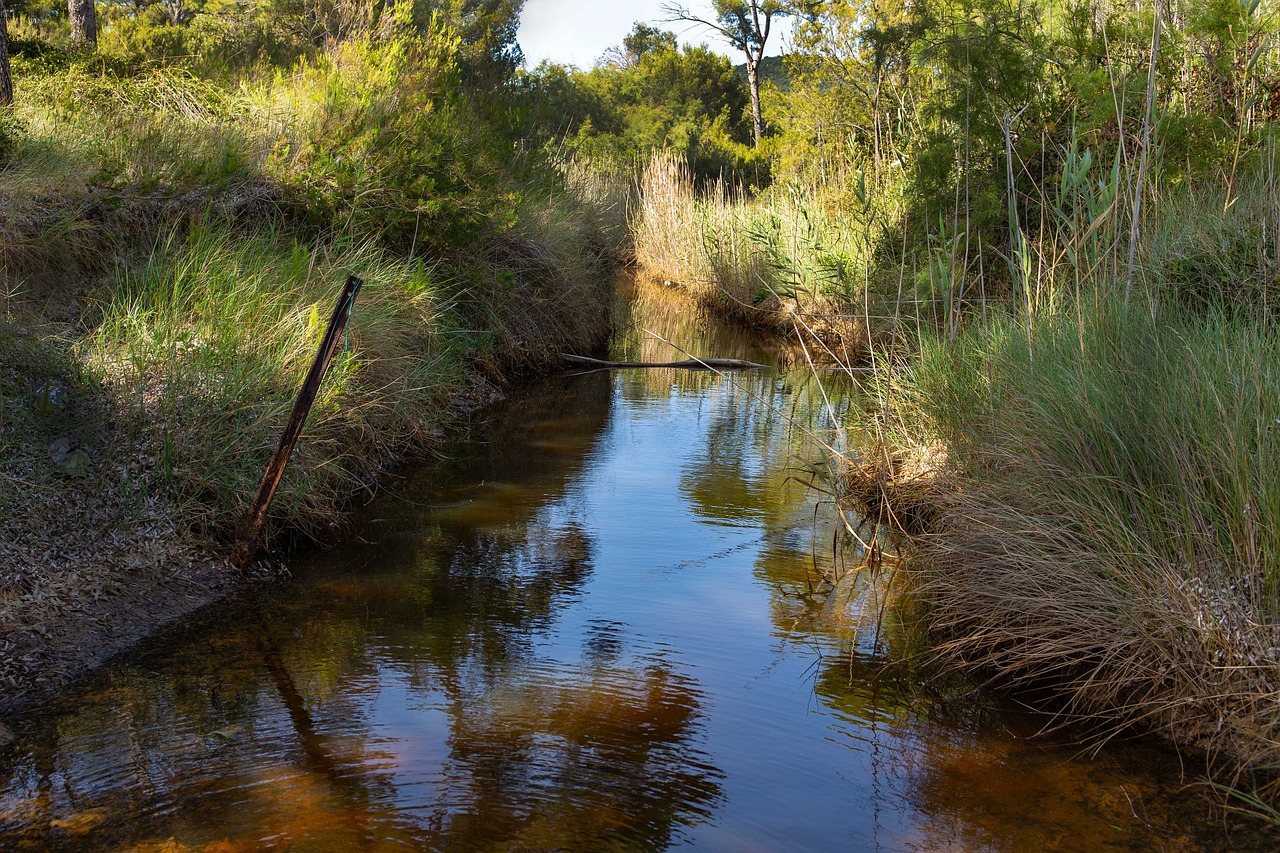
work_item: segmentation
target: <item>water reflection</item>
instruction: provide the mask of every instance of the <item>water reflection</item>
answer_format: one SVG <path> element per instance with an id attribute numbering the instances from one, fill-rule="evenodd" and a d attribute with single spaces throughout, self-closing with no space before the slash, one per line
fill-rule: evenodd
<path id="1" fill-rule="evenodd" d="M 16 742 L 0 748 L 0 848 L 42 850 L 653 850 L 685 844 L 711 850 L 1221 849 L 1202 801 L 1178 795 L 1177 769 L 1149 749 L 1117 747 L 1096 758 L 1033 735 L 1036 720 L 989 705 L 875 653 L 854 631 L 858 612 L 826 582 L 842 570 L 830 513 L 791 477 L 851 407 L 852 394 L 798 372 L 761 371 L 729 377 L 664 369 L 555 377 L 488 415 L 474 437 L 368 506 L 355 542 L 295 564 L 295 582 L 165 635 L 38 714 L 13 721 Z M 695 354 L 770 360 L 776 355 L 743 335 L 713 328 L 665 290 L 641 288 L 626 320 L 619 357 L 666 361 L 678 354 L 645 328 Z M 1243 849 L 1268 849 L 1256 834 Z"/>

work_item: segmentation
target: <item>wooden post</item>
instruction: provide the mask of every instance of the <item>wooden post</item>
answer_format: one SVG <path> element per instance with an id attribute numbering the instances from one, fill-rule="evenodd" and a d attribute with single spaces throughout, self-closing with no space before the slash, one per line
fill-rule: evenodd
<path id="1" fill-rule="evenodd" d="M 251 564 L 259 551 L 266 514 L 280 480 L 350 316 L 354 301 L 362 282 L 356 275 L 349 275 L 309 372 L 299 392 L 287 423 L 276 448 L 265 470 L 256 495 L 239 524 L 236 542 L 230 556 L 232 564 L 243 573 Z"/>

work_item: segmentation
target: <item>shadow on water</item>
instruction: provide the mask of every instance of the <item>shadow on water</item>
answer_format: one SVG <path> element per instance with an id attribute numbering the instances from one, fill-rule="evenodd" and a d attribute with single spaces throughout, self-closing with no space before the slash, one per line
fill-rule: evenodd
<path id="1" fill-rule="evenodd" d="M 496 408 L 442 460 L 417 471 L 365 508 L 352 543 L 294 561 L 294 582 L 244 603 L 222 605 L 118 660 L 56 702 L 13 723 L 15 741 L 0 748 L 0 849 L 183 851 L 316 850 L 654 850 L 683 845 L 715 850 L 1269 850 L 1267 841 L 1182 792 L 1178 764 L 1150 746 L 1116 744 L 1094 756 L 1037 734 L 1038 720 L 873 653 L 856 631 L 857 604 L 832 599 L 829 579 L 839 561 L 829 508 L 792 476 L 856 406 L 855 392 L 790 369 L 727 376 L 662 369 L 552 376 Z M 641 286 L 624 312 L 617 356 L 661 362 L 679 354 L 645 328 L 695 354 L 778 362 L 780 353 L 737 332 L 710 327 L 688 304 L 660 289 Z"/>

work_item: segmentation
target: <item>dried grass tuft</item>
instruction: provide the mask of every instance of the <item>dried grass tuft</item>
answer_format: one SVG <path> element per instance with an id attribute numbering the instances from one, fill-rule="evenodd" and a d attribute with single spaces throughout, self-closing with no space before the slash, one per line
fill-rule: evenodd
<path id="1" fill-rule="evenodd" d="M 644 170 L 640 184 L 640 200 L 633 222 L 636 257 L 648 276 L 680 287 L 709 309 L 735 321 L 777 333 L 801 336 L 814 359 L 825 364 L 848 365 L 865 361 L 871 343 L 885 344 L 895 333 L 896 325 L 869 304 L 867 255 L 872 251 L 867 224 L 828 215 L 815 195 L 778 188 L 763 197 L 752 198 L 741 188 L 719 182 L 698 188 L 687 165 L 669 153 L 658 152 Z"/>
<path id="2" fill-rule="evenodd" d="M 936 529 L 940 515 L 938 507 L 942 492 L 937 483 L 938 474 L 945 462 L 945 452 L 938 448 L 917 448 L 913 451 L 893 450 L 881 443 L 863 449 L 849 457 L 841 472 L 838 493 L 842 508 L 856 512 L 861 518 L 900 534 L 916 536 Z"/>
<path id="3" fill-rule="evenodd" d="M 1272 392 L 1280 378 L 1280 336 L 1261 318 L 1127 312 L 1118 304 L 1104 303 L 1077 318 L 1039 317 L 1030 329 L 993 327 L 961 334 L 955 343 L 927 344 L 902 387 L 914 405 L 896 413 L 902 423 L 944 439 L 951 458 L 920 485 L 892 463 L 854 473 L 849 485 L 873 510 L 878 499 L 890 517 L 918 512 L 912 501 L 923 500 L 931 523 L 911 540 L 906 573 L 917 601 L 923 602 L 934 653 L 988 683 L 1053 697 L 1062 722 L 1093 724 L 1104 737 L 1136 726 L 1203 749 L 1210 765 L 1239 781 L 1254 770 L 1263 773 L 1255 793 L 1274 802 L 1280 795 L 1280 779 L 1267 775 L 1280 761 L 1280 526 L 1280 403 Z"/>

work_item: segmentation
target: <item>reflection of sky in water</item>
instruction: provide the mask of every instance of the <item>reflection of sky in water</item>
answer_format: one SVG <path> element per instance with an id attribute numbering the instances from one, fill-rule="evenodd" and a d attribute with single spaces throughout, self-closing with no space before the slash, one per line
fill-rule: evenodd
<path id="1" fill-rule="evenodd" d="M 400 492 L 437 510 L 384 499 L 371 506 L 354 543 L 299 563 L 294 584 L 265 593 L 257 610 L 226 606 L 97 677 L 55 713 L 14 722 L 19 743 L 0 755 L 0 843 L 18 839 L 69 849 L 110 849 L 175 839 L 173 850 L 344 849 L 655 849 L 682 842 L 713 850 L 1058 850 L 1206 849 L 1196 830 L 1203 809 L 1168 793 L 1175 778 L 1148 770 L 1148 755 L 1116 748 L 1093 763 L 1074 760 L 1072 750 L 1030 738 L 1035 722 L 987 712 L 952 690 L 916 683 L 914 673 L 857 654 L 847 609 L 824 606 L 819 568 L 832 558 L 830 517 L 789 476 L 814 443 L 766 404 L 823 430 L 821 393 L 804 373 L 752 372 L 733 377 L 652 369 L 552 380 L 496 413 L 488 432 L 402 484 Z M 647 289 L 638 301 L 644 324 L 699 355 L 771 358 L 740 333 L 708 334 L 687 306 Z M 619 355 L 653 361 L 683 356 L 634 329 Z"/>

